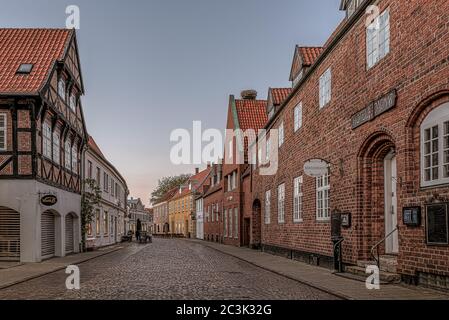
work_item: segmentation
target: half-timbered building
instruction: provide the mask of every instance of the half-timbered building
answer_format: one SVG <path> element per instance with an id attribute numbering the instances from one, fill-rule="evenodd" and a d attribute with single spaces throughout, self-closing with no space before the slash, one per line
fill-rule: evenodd
<path id="1" fill-rule="evenodd" d="M 86 131 L 80 97 L 84 94 L 75 30 L 59 29 L 0 29 L 0 259 L 35 262 L 55 256 L 61 256 L 80 251 L 81 171 L 81 155 L 86 142 Z"/>

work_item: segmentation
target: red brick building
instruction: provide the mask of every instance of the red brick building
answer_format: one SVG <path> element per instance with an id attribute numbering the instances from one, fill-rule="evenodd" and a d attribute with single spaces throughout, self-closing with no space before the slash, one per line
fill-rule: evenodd
<path id="1" fill-rule="evenodd" d="M 448 203 L 449 195 L 449 1 L 417 0 L 405 2 L 392 0 L 368 1 L 342 0 L 341 10 L 347 10 L 347 16 L 322 48 L 296 48 L 290 79 L 295 83 L 292 92 L 282 104 L 270 114 L 266 129 L 282 129 L 279 139 L 279 168 L 274 176 L 262 176 L 258 174 L 260 168 L 252 173 L 253 215 L 261 218 L 261 227 L 254 224 L 252 234 L 261 234 L 261 243 L 264 250 L 316 264 L 331 266 L 334 246 L 331 240 L 331 213 L 337 212 L 344 213 L 346 225 L 342 231 L 344 264 L 352 265 L 373 259 L 370 252 L 380 250 L 382 263 L 389 261 L 405 281 L 418 282 L 425 285 L 448 287 L 449 267 Z M 329 175 L 314 179 L 304 172 L 304 164 L 311 159 L 321 159 L 329 163 Z M 379 5 L 380 15 L 372 21 L 365 12 L 370 4 Z M 228 175 L 231 170 L 225 169 L 224 176 Z"/>
<path id="2" fill-rule="evenodd" d="M 215 164 L 211 166 L 211 171 L 209 177 L 208 185 L 203 195 L 203 215 L 204 233 L 203 240 L 209 241 L 223 243 L 223 187 L 222 164 Z"/>

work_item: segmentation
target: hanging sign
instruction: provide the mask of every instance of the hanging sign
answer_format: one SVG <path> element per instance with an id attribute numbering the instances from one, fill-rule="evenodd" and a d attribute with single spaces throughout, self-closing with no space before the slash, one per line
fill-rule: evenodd
<path id="1" fill-rule="evenodd" d="M 41 197 L 40 201 L 42 205 L 47 206 L 54 206 L 57 202 L 57 197 L 53 195 L 45 195 Z"/>
<path id="2" fill-rule="evenodd" d="M 329 163 L 321 159 L 311 159 L 304 164 L 304 173 L 309 176 L 312 177 L 316 178 L 321 177 L 329 173 Z"/>

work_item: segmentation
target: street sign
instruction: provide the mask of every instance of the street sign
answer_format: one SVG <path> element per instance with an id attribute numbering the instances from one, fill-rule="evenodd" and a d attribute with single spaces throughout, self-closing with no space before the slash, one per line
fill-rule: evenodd
<path id="1" fill-rule="evenodd" d="M 316 178 L 321 177 L 329 173 L 329 163 L 321 159 L 311 159 L 304 164 L 304 173 L 309 176 L 312 177 Z"/>
<path id="2" fill-rule="evenodd" d="M 41 198 L 41 204 L 45 206 L 52 206 L 56 204 L 57 202 L 57 197 L 53 195 L 46 195 L 42 197 Z"/>

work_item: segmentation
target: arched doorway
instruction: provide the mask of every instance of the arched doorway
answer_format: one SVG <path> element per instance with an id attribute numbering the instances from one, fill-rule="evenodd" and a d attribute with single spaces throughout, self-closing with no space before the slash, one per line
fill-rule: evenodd
<path id="1" fill-rule="evenodd" d="M 398 237 L 399 233 L 397 229 L 398 221 L 398 212 L 397 205 L 398 201 L 397 192 L 398 185 L 397 152 L 395 144 L 389 134 L 385 132 L 379 132 L 372 135 L 366 140 L 361 149 L 359 155 L 359 190 L 361 190 L 359 201 L 360 214 L 359 219 L 361 227 L 360 231 L 361 233 L 359 247 L 359 258 L 366 259 L 370 258 L 371 250 L 375 244 L 384 239 L 384 242 L 378 247 L 380 254 L 397 254 L 399 251 L 399 241 Z"/>
<path id="2" fill-rule="evenodd" d="M 14 210 L 4 207 L 0 207 L 0 260 L 13 261 L 20 261 L 20 214 Z"/>
<path id="3" fill-rule="evenodd" d="M 41 259 L 47 259 L 55 256 L 56 252 L 56 213 L 52 211 L 44 211 L 41 216 Z"/>
<path id="4" fill-rule="evenodd" d="M 73 253 L 74 251 L 74 229 L 75 231 L 74 223 L 75 218 L 73 214 L 71 213 L 70 213 L 66 215 L 65 222 L 65 252 L 66 254 Z"/>
<path id="5" fill-rule="evenodd" d="M 256 199 L 253 203 L 252 210 L 251 232 L 251 239 L 250 243 L 252 248 L 256 249 L 260 248 L 261 242 L 261 222 L 262 224 L 261 217 L 261 204 L 260 200 Z"/>

